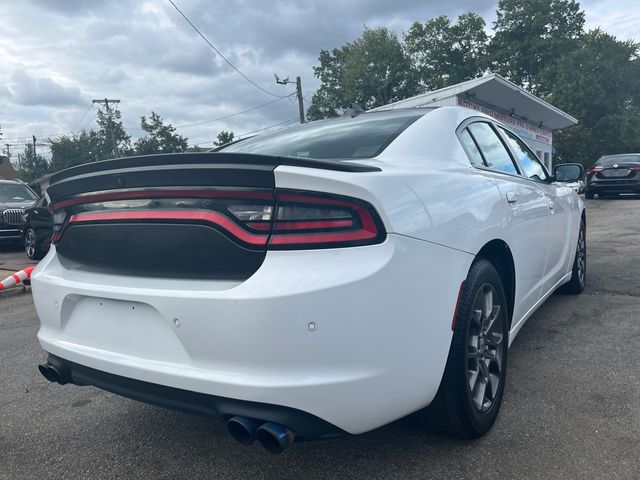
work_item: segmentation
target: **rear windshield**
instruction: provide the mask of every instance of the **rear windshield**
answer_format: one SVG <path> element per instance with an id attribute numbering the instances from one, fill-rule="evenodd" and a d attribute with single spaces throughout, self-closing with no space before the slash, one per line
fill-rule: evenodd
<path id="1" fill-rule="evenodd" d="M 0 183 L 0 203 L 17 203 L 36 200 L 37 196 L 27 187 L 21 184 L 5 183 Z"/>
<path id="2" fill-rule="evenodd" d="M 637 155 L 631 154 L 629 155 L 624 155 L 606 156 L 599 159 L 596 163 L 596 165 L 605 167 L 612 166 L 615 164 L 630 163 L 640 163 L 640 154 Z"/>
<path id="3" fill-rule="evenodd" d="M 322 159 L 351 159 L 370 158 L 378 155 L 404 130 L 419 118 L 425 114 L 425 110 L 393 111 L 395 112 L 364 113 L 354 117 L 343 117 L 290 127 L 281 131 L 257 136 L 224 147 L 221 151 L 272 155 L 277 156 Z"/>

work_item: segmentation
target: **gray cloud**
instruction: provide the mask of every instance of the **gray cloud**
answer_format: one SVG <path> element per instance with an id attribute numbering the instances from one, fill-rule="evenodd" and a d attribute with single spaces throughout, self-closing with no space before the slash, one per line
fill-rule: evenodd
<path id="1" fill-rule="evenodd" d="M 8 89 L 10 100 L 19 105 L 32 106 L 37 105 L 61 107 L 84 104 L 86 100 L 82 97 L 80 89 L 76 87 L 67 87 L 62 85 L 47 77 L 40 77 L 32 76 L 22 70 L 15 70 L 11 78 L 11 82 Z"/>

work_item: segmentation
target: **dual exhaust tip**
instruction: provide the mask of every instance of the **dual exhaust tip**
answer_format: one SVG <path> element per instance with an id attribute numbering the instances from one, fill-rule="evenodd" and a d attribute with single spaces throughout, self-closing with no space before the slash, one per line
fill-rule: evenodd
<path id="1" fill-rule="evenodd" d="M 246 445 L 250 445 L 256 440 L 269 452 L 273 454 L 280 454 L 294 443 L 295 439 L 295 434 L 287 428 L 279 424 L 271 422 L 264 423 L 250 418 L 235 416 L 227 421 L 227 428 L 231 436 L 240 443 Z"/>
<path id="2" fill-rule="evenodd" d="M 71 381 L 70 377 L 66 371 L 49 362 L 38 365 L 38 369 L 43 376 L 49 381 L 54 383 L 58 383 L 64 385 Z"/>
<path id="3" fill-rule="evenodd" d="M 231 436 L 240 443 L 248 446 L 257 440 L 267 451 L 273 454 L 279 454 L 294 444 L 295 438 L 295 434 L 290 430 L 282 425 L 272 422 L 264 422 L 241 416 L 235 416 L 227 421 L 227 428 Z M 46 362 L 38 365 L 38 370 L 48 381 L 64 385 L 72 381 L 68 372 L 61 368 L 50 362 Z"/>
<path id="4" fill-rule="evenodd" d="M 286 427 L 274 422 L 263 422 L 245 417 L 232 417 L 227 422 L 227 428 L 232 437 L 244 445 L 250 445 L 257 440 L 268 452 L 276 454 L 282 453 L 294 443 L 296 437 L 294 433 Z M 65 385 L 72 382 L 71 376 L 66 370 L 57 366 L 50 362 L 38 364 L 38 369 L 44 378 L 54 383 Z"/>

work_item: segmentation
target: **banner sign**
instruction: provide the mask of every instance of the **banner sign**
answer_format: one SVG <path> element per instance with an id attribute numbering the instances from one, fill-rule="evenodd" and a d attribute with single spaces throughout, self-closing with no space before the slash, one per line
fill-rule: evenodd
<path id="1" fill-rule="evenodd" d="M 518 118 L 512 117 L 506 114 L 498 112 L 489 108 L 475 103 L 462 98 L 458 97 L 457 105 L 479 111 L 509 126 L 516 133 L 524 139 L 529 139 L 546 144 L 552 145 L 552 132 L 546 129 L 540 128 L 536 125 Z"/>

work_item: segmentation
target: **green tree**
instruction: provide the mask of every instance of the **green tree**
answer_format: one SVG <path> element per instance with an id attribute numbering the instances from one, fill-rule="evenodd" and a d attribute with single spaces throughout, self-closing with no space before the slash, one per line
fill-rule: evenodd
<path id="1" fill-rule="evenodd" d="M 452 23 L 448 16 L 440 16 L 423 23 L 415 22 L 404 36 L 404 46 L 414 69 L 421 87 L 426 90 L 438 89 L 444 86 L 443 75 L 447 74 L 450 85 L 481 76 L 488 66 L 487 50 L 488 42 L 488 37 L 485 31 L 485 20 L 475 13 L 466 13 L 459 16 L 457 23 Z"/>
<path id="2" fill-rule="evenodd" d="M 28 183 L 50 172 L 50 166 L 46 158 L 36 152 L 33 145 L 27 144 L 23 152 L 18 154 L 18 165 L 17 172 L 20 179 Z"/>
<path id="3" fill-rule="evenodd" d="M 103 138 L 98 135 L 95 131 L 91 130 L 87 132 L 83 130 L 79 133 L 60 137 L 55 139 L 50 139 L 52 156 L 51 161 L 51 171 L 56 172 L 77 165 L 103 160 L 109 153 L 105 154 Z"/>
<path id="4" fill-rule="evenodd" d="M 319 65 L 314 67 L 314 75 L 321 80 L 321 86 L 313 96 L 307 115 L 310 120 L 336 116 L 356 101 L 365 110 L 408 97 L 416 93 L 416 84 L 409 59 L 396 35 L 385 28 L 365 29 L 361 37 L 357 40 L 331 51 L 321 50 L 319 57 Z"/>
<path id="5" fill-rule="evenodd" d="M 132 154 L 130 137 L 125 131 L 120 118 L 120 113 L 117 109 L 113 109 L 110 115 L 100 110 L 97 112 L 97 121 L 98 127 L 97 133 L 99 140 L 102 159 L 113 158 L 119 156 L 124 156 Z"/>
<path id="6" fill-rule="evenodd" d="M 141 127 L 147 134 L 135 142 L 135 153 L 139 155 L 162 153 L 171 153 L 184 152 L 187 148 L 187 138 L 175 133 L 175 127 L 169 124 L 165 124 L 160 116 L 156 113 L 152 111 L 149 121 L 145 116 L 141 116 Z"/>
<path id="7" fill-rule="evenodd" d="M 499 0 L 497 18 L 494 27 L 495 33 L 490 43 L 490 52 L 492 59 L 492 69 L 508 78 L 515 83 L 523 86 L 538 94 L 543 87 L 538 75 L 551 63 L 565 53 L 578 47 L 586 18 L 577 0 Z"/>
<path id="8" fill-rule="evenodd" d="M 97 116 L 98 129 L 72 134 L 50 139 L 52 155 L 51 162 L 51 171 L 54 172 L 77 165 L 104 160 L 118 156 L 124 156 L 133 154 L 130 137 L 123 128 L 118 110 L 112 111 L 111 116 L 99 109 Z M 114 148 L 116 153 L 114 156 Z"/>
<path id="9" fill-rule="evenodd" d="M 234 141 L 235 135 L 234 131 L 230 131 L 223 130 L 218 133 L 216 141 L 214 141 L 214 145 L 217 146 L 221 146 L 231 142 Z"/>
<path id="10" fill-rule="evenodd" d="M 600 155 L 640 151 L 640 136 L 637 129 L 640 124 L 640 43 L 619 40 L 597 28 L 584 35 L 578 47 L 559 57 L 540 74 L 540 86 L 546 91 L 545 99 L 559 108 L 570 113 L 580 121 L 578 125 L 557 132 L 554 136 L 554 144 L 558 153 L 557 158 L 563 161 L 576 161 L 590 166 Z"/>

